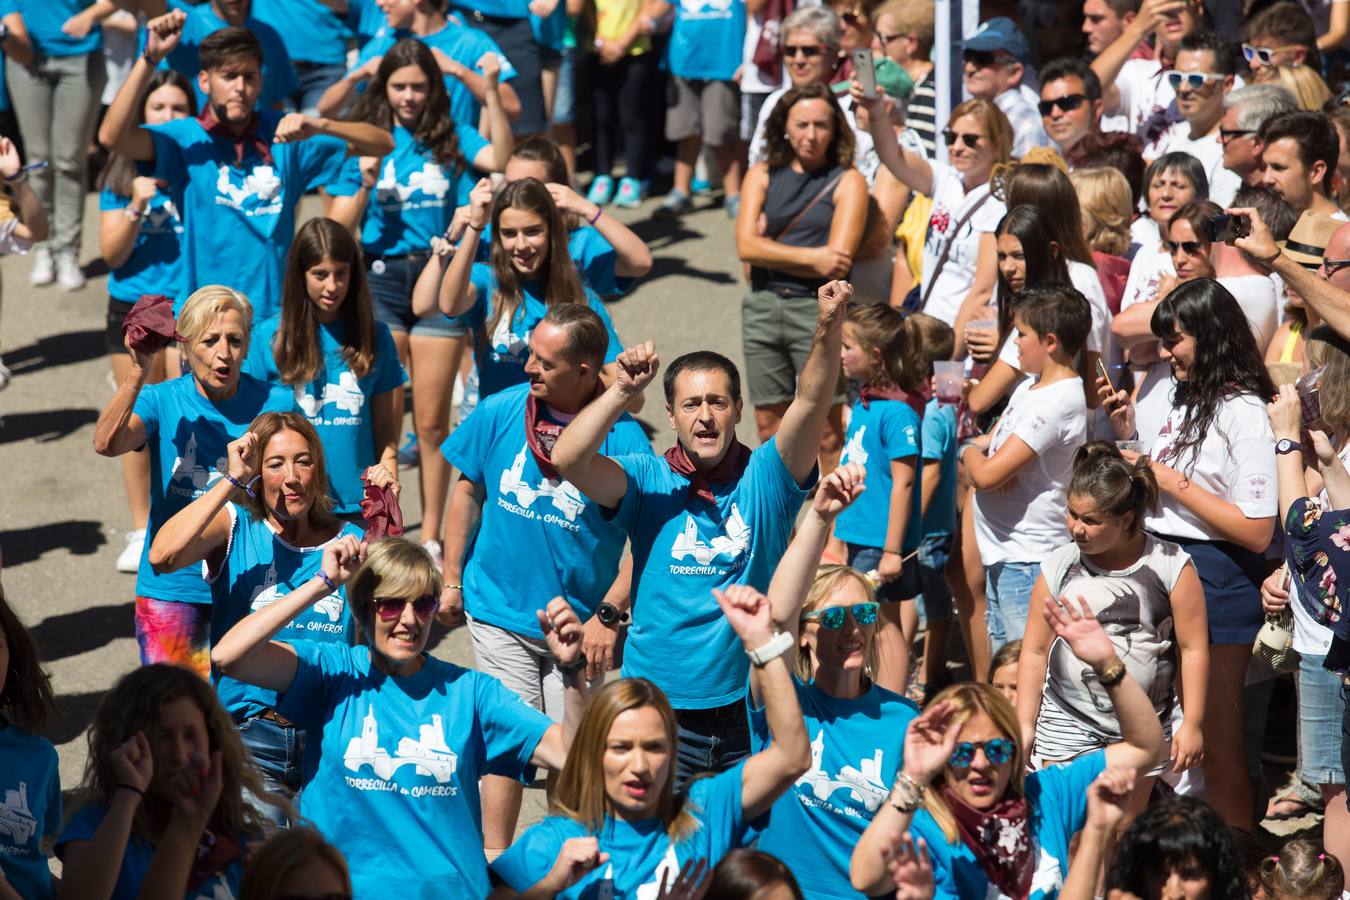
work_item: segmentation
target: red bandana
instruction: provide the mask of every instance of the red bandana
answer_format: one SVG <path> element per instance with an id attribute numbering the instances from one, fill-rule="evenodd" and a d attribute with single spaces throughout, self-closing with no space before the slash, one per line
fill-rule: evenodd
<path id="1" fill-rule="evenodd" d="M 709 472 L 702 473 L 695 468 L 683 446 L 678 442 L 664 454 L 664 458 L 672 472 L 690 479 L 690 495 L 702 498 L 715 504 L 715 497 L 710 487 L 710 483 L 724 483 L 738 480 L 743 474 L 750 461 L 751 450 L 733 436 L 733 441 L 722 460 Z"/>
<path id="2" fill-rule="evenodd" d="M 366 530 L 365 540 L 372 543 L 388 535 L 398 536 L 404 533 L 403 518 L 397 497 L 391 489 L 377 486 L 363 477 L 364 487 L 364 497 L 360 504 Z"/>
<path id="3" fill-rule="evenodd" d="M 930 397 L 924 396 L 926 392 L 910 392 L 894 386 L 882 388 L 867 386 L 861 389 L 859 396 L 864 408 L 868 408 L 871 400 L 891 400 L 902 401 L 908 404 L 922 420 L 924 414 L 925 406 Z"/>
<path id="4" fill-rule="evenodd" d="M 125 317 L 122 328 L 124 337 L 128 337 L 132 348 L 142 353 L 153 354 L 170 342 L 184 340 L 177 331 L 171 300 L 163 295 L 142 295 Z"/>
<path id="5" fill-rule="evenodd" d="M 558 437 L 565 426 L 550 421 L 539 414 L 541 406 L 533 394 L 527 394 L 525 412 L 525 426 L 527 443 L 542 475 L 548 479 L 560 479 L 561 475 L 551 461 L 551 454 Z M 606 390 L 598 378 L 594 390 L 582 408 L 596 399 Z"/>
<path id="6" fill-rule="evenodd" d="M 199 841 L 187 885 L 188 890 L 191 894 L 206 881 L 222 874 L 241 854 L 240 844 L 228 830 L 217 830 L 217 826 L 213 825 L 204 831 Z"/>
<path id="7" fill-rule="evenodd" d="M 272 155 L 270 142 L 262 138 L 257 131 L 259 120 L 256 112 L 251 118 L 241 134 L 234 134 L 230 129 L 217 119 L 209 101 L 198 118 L 199 125 L 212 137 L 224 138 L 232 142 L 235 152 L 235 166 L 242 166 L 248 148 L 251 147 L 258 152 L 265 164 L 272 165 L 274 161 Z"/>
<path id="8" fill-rule="evenodd" d="M 1029 809 L 1024 797 L 1014 797 L 1001 801 L 988 811 L 977 810 L 962 802 L 951 789 L 944 787 L 941 796 L 953 813 L 962 839 L 977 859 L 991 884 L 1008 897 L 1023 900 L 1029 896 L 1035 866 L 1029 821 Z"/>

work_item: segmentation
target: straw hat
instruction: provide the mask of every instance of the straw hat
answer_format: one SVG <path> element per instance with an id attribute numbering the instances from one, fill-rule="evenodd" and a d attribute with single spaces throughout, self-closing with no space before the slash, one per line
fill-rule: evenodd
<path id="1" fill-rule="evenodd" d="M 1284 254 L 1306 268 L 1315 269 L 1321 265 L 1326 247 L 1332 234 L 1346 223 L 1321 214 L 1315 214 L 1309 211 L 1301 215 L 1284 244 Z"/>

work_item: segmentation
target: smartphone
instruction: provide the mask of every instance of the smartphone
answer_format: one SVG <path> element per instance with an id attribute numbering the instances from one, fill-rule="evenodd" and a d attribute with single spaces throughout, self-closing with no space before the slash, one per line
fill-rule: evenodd
<path id="1" fill-rule="evenodd" d="M 1100 378 L 1104 379 L 1110 390 L 1113 395 L 1117 392 L 1117 389 L 1109 376 L 1107 367 L 1103 360 L 1099 357 L 1097 360 L 1097 373 Z"/>
<path id="2" fill-rule="evenodd" d="M 862 87 L 864 99 L 873 100 L 878 96 L 876 82 L 874 57 L 870 48 L 860 48 L 852 50 L 851 55 L 855 76 Z"/>
<path id="3" fill-rule="evenodd" d="M 1220 242 L 1230 244 L 1236 239 L 1246 237 L 1250 232 L 1250 221 L 1245 216 L 1225 214 L 1209 217 L 1205 224 L 1206 239 L 1213 243 Z"/>

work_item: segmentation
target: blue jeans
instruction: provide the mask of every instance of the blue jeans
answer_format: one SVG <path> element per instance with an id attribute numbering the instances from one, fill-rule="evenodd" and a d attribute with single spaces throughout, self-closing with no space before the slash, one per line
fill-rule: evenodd
<path id="1" fill-rule="evenodd" d="M 258 770 L 265 788 L 294 802 L 300 790 L 304 749 L 304 732 L 295 726 L 284 726 L 271 719 L 255 716 L 237 725 L 241 740 Z M 287 816 L 278 808 L 250 796 L 250 801 L 259 813 L 279 827 L 286 827 L 290 824 Z"/>
<path id="2" fill-rule="evenodd" d="M 1297 675 L 1298 721 L 1298 775 L 1309 784 L 1346 784 L 1345 772 L 1340 763 L 1340 738 L 1335 727 L 1345 713 L 1346 693 L 1340 675 L 1323 668 L 1324 656 L 1301 655 Z"/>
<path id="3" fill-rule="evenodd" d="M 1031 593 L 1040 572 L 1040 564 L 1035 562 L 1016 562 L 1006 561 L 987 566 L 986 581 L 987 606 L 986 619 L 990 636 L 991 652 L 996 652 L 1004 644 L 1023 637 L 1029 612 Z"/>
<path id="4" fill-rule="evenodd" d="M 724 771 L 749 756 L 750 751 L 750 736 L 745 702 L 741 700 L 724 706 L 707 709 L 676 709 L 677 733 L 676 788 L 680 790 L 694 775 Z"/>
<path id="5" fill-rule="evenodd" d="M 920 545 L 918 558 L 921 593 L 917 599 L 920 625 L 925 627 L 928 622 L 950 620 L 953 614 L 953 599 L 944 574 L 953 541 L 953 534 L 940 534 L 923 537 Z"/>
<path id="6" fill-rule="evenodd" d="M 284 100 L 283 105 L 287 111 L 298 111 L 310 116 L 318 116 L 318 102 L 326 90 L 342 78 L 346 72 L 346 67 L 340 63 L 328 64 L 299 61 L 292 61 L 299 85 L 299 89 Z"/>

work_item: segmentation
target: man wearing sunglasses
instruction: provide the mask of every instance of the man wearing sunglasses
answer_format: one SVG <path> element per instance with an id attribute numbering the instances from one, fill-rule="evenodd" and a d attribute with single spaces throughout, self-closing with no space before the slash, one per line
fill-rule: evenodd
<path id="1" fill-rule="evenodd" d="M 1192 0 L 1143 0 L 1138 14 L 1115 41 L 1093 60 L 1092 67 L 1102 86 L 1105 116 L 1125 116 L 1126 129 L 1136 134 L 1146 146 L 1156 141 L 1171 124 L 1182 119 L 1174 104 L 1175 94 L 1164 73 L 1171 69 L 1185 37 L 1200 28 L 1200 7 Z M 1147 59 L 1132 58 L 1138 45 L 1152 37 L 1155 45 L 1155 58 Z"/>
<path id="2" fill-rule="evenodd" d="M 973 98 L 993 101 L 1006 115 L 1013 127 L 1014 137 L 1013 156 L 1020 157 L 1033 147 L 1048 145 L 1049 141 L 1036 106 L 1039 99 L 1034 91 L 1023 84 L 1024 64 L 1029 55 L 1029 46 L 1024 36 L 1012 21 L 1005 17 L 997 17 L 981 24 L 978 30 L 967 37 L 962 46 L 964 86 Z"/>
<path id="3" fill-rule="evenodd" d="M 1038 107 L 1046 131 L 1058 148 L 1061 155 L 1065 155 L 1087 135 L 1101 133 L 1102 103 L 1100 82 L 1088 64 L 1077 58 L 1062 58 L 1049 63 L 1039 72 L 1042 85 Z"/>
<path id="4" fill-rule="evenodd" d="M 1252 73 L 1253 80 L 1259 83 L 1278 80 L 1277 67 L 1295 67 L 1307 64 L 1317 65 L 1321 59 L 1316 47 L 1317 33 L 1312 17 L 1297 3 L 1282 0 L 1253 17 L 1245 29 L 1246 39 L 1242 46 L 1243 56 Z"/>
<path id="5" fill-rule="evenodd" d="M 1155 144 L 1144 148 L 1145 159 L 1152 159 L 1169 152 L 1186 152 L 1201 162 L 1209 183 L 1209 197 L 1221 205 L 1229 205 L 1242 183 L 1238 176 L 1225 168 L 1219 130 L 1224 113 L 1224 99 L 1234 85 L 1236 66 L 1235 54 L 1232 45 L 1214 32 L 1198 30 L 1183 40 L 1173 68 L 1164 75 L 1176 94 L 1176 107 L 1184 119 L 1172 125 Z"/>
<path id="6" fill-rule="evenodd" d="M 1297 109 L 1297 100 L 1291 92 L 1281 84 L 1268 83 L 1248 85 L 1231 91 L 1224 99 L 1225 111 L 1219 127 L 1219 138 L 1223 151 L 1223 167 L 1235 175 L 1247 186 L 1258 186 L 1263 180 L 1265 167 L 1261 157 L 1258 131 L 1263 123 L 1277 115 Z"/>

